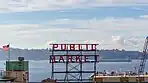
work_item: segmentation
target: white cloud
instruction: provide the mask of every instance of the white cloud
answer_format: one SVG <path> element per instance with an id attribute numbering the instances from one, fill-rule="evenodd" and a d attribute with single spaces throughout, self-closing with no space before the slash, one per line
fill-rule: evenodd
<path id="1" fill-rule="evenodd" d="M 142 44 L 145 42 L 143 41 L 139 38 L 135 37 L 137 36 L 133 37 L 129 36 L 124 38 L 122 35 L 122 37 L 120 36 L 112 36 L 112 40 L 118 47 L 119 48 L 121 49 L 127 47 L 134 48 L 138 48 L 138 46 L 141 46 L 139 49 L 143 49 L 142 48 Z M 126 38 L 126 39 L 125 40 L 125 38 Z"/>
<path id="2" fill-rule="evenodd" d="M 146 18 L 147 20 L 148 16 L 148 15 L 143 15 L 139 17 L 144 18 Z"/>
<path id="3" fill-rule="evenodd" d="M 123 38 L 120 36 L 112 36 L 112 38 L 113 42 L 114 42 L 120 45 L 125 45 L 125 41 L 124 38 Z"/>
<path id="4" fill-rule="evenodd" d="M 87 43 L 85 42 L 92 43 L 98 43 L 100 44 L 99 49 L 107 49 L 118 48 L 127 49 L 138 50 L 142 49 L 145 37 L 147 36 L 148 26 L 147 21 L 148 23 L 148 19 L 142 19 L 122 18 L 117 18 L 119 19 L 111 18 L 107 18 L 100 20 L 96 19 L 84 20 L 64 20 L 66 19 L 55 20 L 49 21 L 49 23 L 45 25 L 43 24 L 20 24 L 0 25 L 0 36 L 1 40 L 0 45 L 3 45 L 9 43 L 16 47 L 27 48 L 44 48 L 48 47 L 47 41 L 49 43 L 75 43 Z M 54 23 L 54 25 L 58 25 L 60 23 L 61 27 L 63 25 L 66 27 L 62 28 L 59 26 L 53 26 Z M 75 25 L 73 26 L 70 25 Z"/>
<path id="5" fill-rule="evenodd" d="M 52 10 L 64 8 L 82 8 L 82 7 L 84 8 L 89 7 L 104 6 L 110 6 L 125 5 L 130 5 L 147 4 L 148 2 L 147 0 L 0 0 L 0 12 L 17 12 L 32 11 L 47 10 Z"/>
<path id="6" fill-rule="evenodd" d="M 93 40 L 85 40 L 84 43 L 87 44 L 97 44 L 101 43 L 101 41 Z"/>

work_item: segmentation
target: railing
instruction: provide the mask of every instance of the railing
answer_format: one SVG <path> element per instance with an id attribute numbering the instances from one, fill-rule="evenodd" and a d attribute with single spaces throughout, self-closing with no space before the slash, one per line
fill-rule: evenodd
<path id="1" fill-rule="evenodd" d="M 0 78 L 3 78 L 4 76 L 4 70 L 0 70 Z"/>

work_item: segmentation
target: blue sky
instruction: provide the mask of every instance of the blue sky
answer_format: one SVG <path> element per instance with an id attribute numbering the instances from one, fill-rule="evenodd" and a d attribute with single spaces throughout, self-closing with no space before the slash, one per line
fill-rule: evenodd
<path id="1" fill-rule="evenodd" d="M 23 0 L 2 0 L 0 4 L 0 29 L 1 27 L 0 36 L 1 40 L 0 45 L 5 45 L 3 44 L 11 43 L 11 47 L 28 48 L 47 48 L 49 43 L 100 43 L 99 49 L 114 49 L 114 48 L 130 50 L 138 50 L 138 51 L 142 50 L 144 40 L 147 35 L 148 25 L 148 9 L 147 0 L 104 0 L 47 0 L 42 0 L 44 1 L 36 0 L 29 0 L 31 1 Z"/>
<path id="2" fill-rule="evenodd" d="M 63 9 L 50 11 L 46 10 L 37 11 L 25 12 L 19 12 L 5 13 L 1 13 L 0 16 L 0 23 L 2 24 L 6 23 L 10 24 L 15 23 L 22 23 L 24 24 L 29 23 L 34 24 L 38 23 L 47 22 L 50 20 L 63 19 L 80 20 L 88 20 L 93 18 L 100 19 L 100 20 L 106 18 L 110 17 L 121 18 L 139 18 L 139 16 L 143 15 L 147 15 L 148 13 L 148 6 L 143 5 L 145 6 L 139 5 L 141 6 L 131 6 L 115 7 L 101 7 L 85 8 L 67 9 Z M 142 9 L 144 10 L 138 10 L 138 8 Z"/>

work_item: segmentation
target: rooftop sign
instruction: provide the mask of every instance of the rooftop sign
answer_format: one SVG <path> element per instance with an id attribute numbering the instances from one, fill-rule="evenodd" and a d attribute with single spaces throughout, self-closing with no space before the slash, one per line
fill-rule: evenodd
<path id="1" fill-rule="evenodd" d="M 72 63 L 79 63 L 83 62 L 84 63 L 93 61 L 91 62 L 98 62 L 98 58 L 99 56 L 98 57 L 95 51 L 97 50 L 96 46 L 99 44 L 50 44 L 52 47 L 52 55 L 50 57 L 50 63 L 67 63 L 65 62 Z M 91 52 L 91 54 L 83 53 L 81 52 L 83 51 L 87 52 Z M 58 51 L 62 51 L 60 54 L 56 53 Z M 72 51 L 74 52 L 71 52 Z"/>
<path id="2" fill-rule="evenodd" d="M 91 51 L 96 50 L 96 48 L 97 44 L 49 44 L 52 46 L 53 50 L 93 50 Z"/>

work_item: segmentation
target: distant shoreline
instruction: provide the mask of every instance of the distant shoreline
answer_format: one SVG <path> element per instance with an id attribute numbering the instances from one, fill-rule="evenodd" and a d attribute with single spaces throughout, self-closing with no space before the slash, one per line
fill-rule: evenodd
<path id="1" fill-rule="evenodd" d="M 99 62 L 132 62 L 132 60 L 130 59 L 103 59 L 99 60 Z"/>
<path id="2" fill-rule="evenodd" d="M 130 59 L 100 59 L 99 62 L 132 62 L 132 60 Z M 32 60 L 35 61 L 41 61 L 43 60 Z M 45 60 L 42 61 L 46 61 L 47 60 Z"/>

